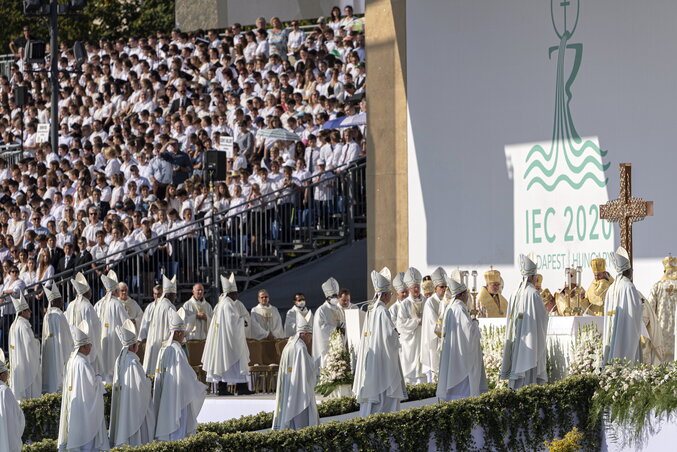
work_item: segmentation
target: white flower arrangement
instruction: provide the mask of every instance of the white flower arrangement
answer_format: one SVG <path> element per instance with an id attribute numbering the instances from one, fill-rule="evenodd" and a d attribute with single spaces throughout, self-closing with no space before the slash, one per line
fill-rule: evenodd
<path id="1" fill-rule="evenodd" d="M 503 353 L 505 341 L 506 327 L 484 326 L 481 332 L 481 345 L 483 352 L 483 357 L 488 386 L 490 389 L 507 387 L 507 381 L 500 379 L 501 370 L 503 358 Z"/>
<path id="2" fill-rule="evenodd" d="M 325 364 L 320 370 L 320 376 L 318 384 L 315 389 L 317 392 L 326 396 L 339 386 L 344 385 L 352 385 L 353 381 L 353 375 L 350 360 L 350 353 L 345 344 L 343 334 L 337 330 L 331 333 Z"/>
<path id="3" fill-rule="evenodd" d="M 586 375 L 599 373 L 602 354 L 601 343 L 602 345 L 602 337 L 595 324 L 589 324 L 580 327 L 572 344 L 571 356 L 572 356 L 568 371 L 568 375 Z"/>

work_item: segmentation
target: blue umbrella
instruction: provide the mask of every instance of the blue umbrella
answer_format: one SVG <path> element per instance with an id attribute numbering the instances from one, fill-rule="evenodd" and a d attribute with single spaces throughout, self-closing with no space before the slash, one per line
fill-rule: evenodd
<path id="1" fill-rule="evenodd" d="M 361 113 L 351 116 L 345 116 L 332 120 L 325 122 L 321 129 L 333 129 L 350 127 L 355 126 L 366 125 L 366 119 L 367 121 L 366 113 Z"/>

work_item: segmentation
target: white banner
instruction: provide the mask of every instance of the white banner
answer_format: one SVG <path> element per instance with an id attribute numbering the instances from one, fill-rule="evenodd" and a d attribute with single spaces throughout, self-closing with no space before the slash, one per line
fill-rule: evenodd
<path id="1" fill-rule="evenodd" d="M 518 265 L 518 255 L 532 252 L 536 255 L 539 271 L 544 277 L 543 287 L 553 288 L 564 286 L 564 268 L 581 266 L 585 273 L 589 273 L 591 259 L 602 257 L 609 263 L 608 256 L 614 245 L 612 224 L 599 219 L 599 205 L 608 202 L 606 168 L 603 157 L 607 153 L 600 149 L 597 137 L 548 142 L 509 145 L 505 147 L 506 158 L 514 189 L 514 237 L 515 265 Z"/>

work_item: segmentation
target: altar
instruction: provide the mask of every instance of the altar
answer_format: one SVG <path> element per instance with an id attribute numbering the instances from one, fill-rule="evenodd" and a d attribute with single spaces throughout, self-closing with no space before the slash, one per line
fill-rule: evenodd
<path id="1" fill-rule="evenodd" d="M 547 344 L 549 378 L 553 381 L 559 380 L 563 378 L 567 375 L 567 370 L 572 358 L 572 347 L 577 333 L 583 326 L 591 324 L 596 326 L 600 334 L 603 334 L 604 316 L 553 316 L 549 317 L 547 336 L 546 340 Z M 506 318 L 478 318 L 479 324 L 481 330 L 485 327 L 502 327 L 506 326 Z"/>

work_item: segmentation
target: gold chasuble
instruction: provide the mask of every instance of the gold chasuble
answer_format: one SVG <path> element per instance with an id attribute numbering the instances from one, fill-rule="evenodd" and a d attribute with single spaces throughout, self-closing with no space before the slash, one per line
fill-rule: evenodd
<path id="1" fill-rule="evenodd" d="M 506 315 L 508 302 L 500 293 L 492 296 L 488 291 L 486 287 L 482 286 L 478 295 L 478 303 L 483 311 L 486 312 L 486 317 L 505 317 Z"/>

